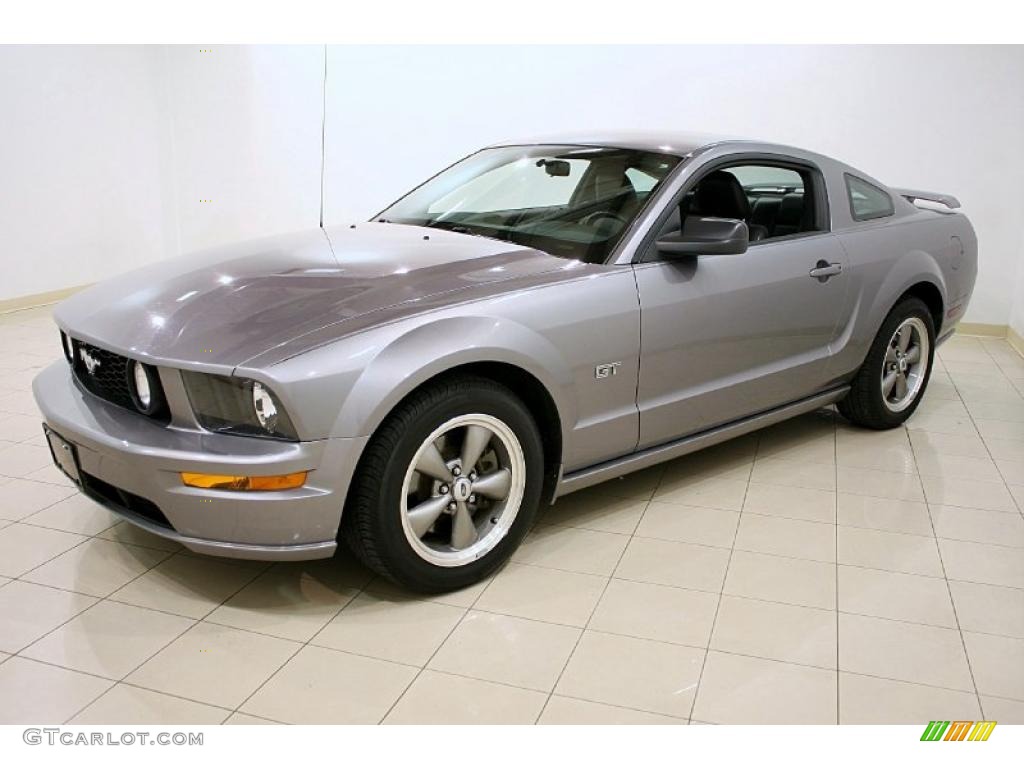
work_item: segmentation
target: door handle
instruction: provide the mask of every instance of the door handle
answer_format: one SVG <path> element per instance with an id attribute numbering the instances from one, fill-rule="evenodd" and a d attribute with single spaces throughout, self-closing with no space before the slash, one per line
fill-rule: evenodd
<path id="1" fill-rule="evenodd" d="M 815 266 L 809 272 L 809 276 L 823 283 L 827 281 L 830 277 L 838 275 L 842 272 L 842 263 L 830 263 L 824 260 L 819 260 Z"/>

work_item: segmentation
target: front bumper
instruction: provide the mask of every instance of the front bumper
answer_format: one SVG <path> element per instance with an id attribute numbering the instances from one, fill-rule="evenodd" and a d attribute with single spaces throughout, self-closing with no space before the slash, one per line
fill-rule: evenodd
<path id="1" fill-rule="evenodd" d="M 211 555 L 260 560 L 306 560 L 333 556 L 346 491 L 366 438 L 340 438 L 303 442 L 290 442 L 204 432 L 164 426 L 80 390 L 67 363 L 60 361 L 43 370 L 33 382 L 33 392 L 48 427 L 74 445 L 83 479 L 83 492 L 121 517 L 150 532 L 179 543 L 193 551 Z M 309 470 L 307 484 L 295 490 L 248 492 L 201 489 L 183 486 L 180 471 L 237 475 L 275 475 Z"/>

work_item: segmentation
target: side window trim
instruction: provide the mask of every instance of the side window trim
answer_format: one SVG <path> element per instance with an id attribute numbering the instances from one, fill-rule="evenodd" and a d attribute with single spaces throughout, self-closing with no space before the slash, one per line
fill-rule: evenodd
<path id="1" fill-rule="evenodd" d="M 843 175 L 850 215 L 855 222 L 869 221 L 892 216 L 895 212 L 895 205 L 890 194 L 885 190 L 870 182 L 846 171 Z M 888 204 L 887 208 L 876 213 L 856 214 L 853 198 L 853 189 L 851 183 L 859 183 L 875 191 L 885 198 Z"/>
<path id="2" fill-rule="evenodd" d="M 773 243 L 796 239 L 830 234 L 832 230 L 829 197 L 824 174 L 817 165 L 806 159 L 781 155 L 757 153 L 740 153 L 709 161 L 700 167 L 699 172 L 676 192 L 651 226 L 631 259 L 634 264 L 661 260 L 648 258 L 658 233 L 687 194 L 707 175 L 717 170 L 744 165 L 765 165 L 809 173 L 811 177 L 814 197 L 816 229 L 751 243 L 750 247 L 765 243 Z"/>

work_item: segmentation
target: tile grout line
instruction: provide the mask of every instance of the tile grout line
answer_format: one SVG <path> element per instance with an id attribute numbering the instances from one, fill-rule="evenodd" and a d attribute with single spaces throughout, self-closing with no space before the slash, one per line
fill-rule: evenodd
<path id="1" fill-rule="evenodd" d="M 743 499 L 740 504 L 740 513 L 737 517 L 733 538 L 723 575 L 715 610 L 709 630 L 707 644 L 694 688 L 694 692 L 687 721 L 692 722 L 708 658 L 714 639 L 715 629 L 728 576 L 739 530 L 743 519 L 744 509 L 762 438 L 761 432 L 755 432 L 753 456 L 746 482 Z"/>
<path id="2" fill-rule="evenodd" d="M 547 696 L 533 724 L 537 725 L 547 709 L 558 686 L 590 625 L 592 620 L 612 581 L 626 552 L 636 536 L 635 535 L 660 487 L 665 475 L 665 470 L 663 466 L 658 480 L 645 504 L 643 510 L 638 518 L 628 539 L 605 580 L 603 588 L 580 631 Z"/>
<path id="3" fill-rule="evenodd" d="M 970 677 L 979 711 L 984 716 L 980 695 L 961 626 L 955 600 L 952 593 L 939 542 L 931 509 L 931 505 L 926 503 L 926 507 L 931 525 L 937 554 L 945 583 L 947 594 L 956 624 L 956 629 L 961 641 L 961 646 Z M 916 467 L 917 463 L 916 450 L 911 442 L 911 451 Z M 977 429 L 968 410 L 968 415 L 975 430 Z M 953 385 L 959 396 L 959 389 L 954 381 Z"/>

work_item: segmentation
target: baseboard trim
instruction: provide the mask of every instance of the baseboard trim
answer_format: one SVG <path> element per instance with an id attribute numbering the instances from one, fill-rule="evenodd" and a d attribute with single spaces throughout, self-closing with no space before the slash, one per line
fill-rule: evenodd
<path id="1" fill-rule="evenodd" d="M 1024 357 L 1024 335 L 1020 334 L 1013 328 L 1009 326 L 1007 334 L 1007 340 L 1011 346 L 1015 348 Z"/>
<path id="2" fill-rule="evenodd" d="M 0 314 L 4 314 L 51 304 L 62 300 L 90 286 L 86 284 L 58 290 L 6 299 L 0 299 Z"/>
<path id="3" fill-rule="evenodd" d="M 957 333 L 960 335 L 985 336 L 1001 338 L 1006 338 L 1008 334 L 1008 326 L 1004 325 L 981 323 L 968 323 L 962 322 L 957 325 Z"/>

